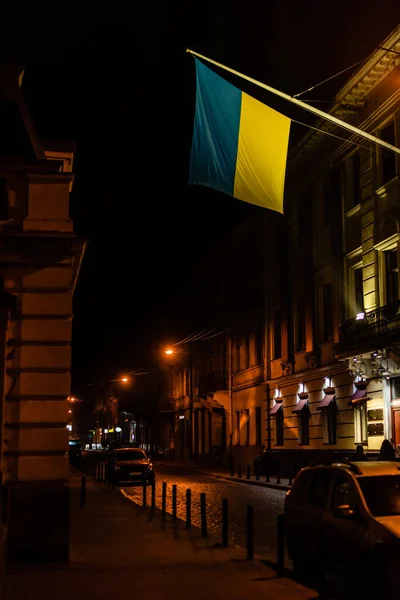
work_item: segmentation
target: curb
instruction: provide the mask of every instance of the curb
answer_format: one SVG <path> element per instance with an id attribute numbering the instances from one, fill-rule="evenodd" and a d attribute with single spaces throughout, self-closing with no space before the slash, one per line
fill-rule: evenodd
<path id="1" fill-rule="evenodd" d="M 261 487 L 275 489 L 283 491 L 289 491 L 291 488 L 291 486 L 282 484 L 277 484 L 270 482 L 265 482 L 254 480 L 249 480 L 245 478 L 238 478 L 238 477 L 208 472 L 201 469 L 197 469 L 198 473 L 206 476 L 230 482 L 233 482 Z M 163 463 L 159 465 L 173 469 L 182 471 L 186 468 L 179 466 L 168 463 Z M 158 465 L 155 463 L 155 467 Z"/>

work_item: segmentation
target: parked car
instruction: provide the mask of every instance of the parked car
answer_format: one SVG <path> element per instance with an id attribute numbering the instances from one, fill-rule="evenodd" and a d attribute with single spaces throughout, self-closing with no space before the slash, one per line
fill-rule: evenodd
<path id="1" fill-rule="evenodd" d="M 345 464 L 313 465 L 302 469 L 287 494 L 284 505 L 285 532 L 288 553 L 296 573 L 302 578 L 320 574 L 335 576 L 337 579 L 364 585 L 365 590 L 379 589 L 381 598 L 398 598 L 399 585 L 397 573 L 400 555 L 400 463 L 389 461 L 371 461 Z"/>
<path id="2" fill-rule="evenodd" d="M 123 482 L 134 482 L 150 484 L 154 481 L 155 475 L 151 459 L 146 455 L 145 451 L 139 448 L 119 448 L 112 451 L 108 464 L 108 477 L 110 482 L 116 485 Z"/>

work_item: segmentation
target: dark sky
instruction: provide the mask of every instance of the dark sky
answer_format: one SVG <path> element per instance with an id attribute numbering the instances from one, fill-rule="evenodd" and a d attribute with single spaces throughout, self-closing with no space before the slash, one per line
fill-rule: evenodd
<path id="1" fill-rule="evenodd" d="M 159 1 L 127 4 L 129 11 L 116 3 L 85 15 L 70 5 L 65 12 L 38 14 L 33 6 L 31 14 L 10 18 L 9 26 L 3 23 L 0 47 L 4 60 L 19 60 L 25 67 L 24 90 L 39 133 L 44 137 L 76 140 L 76 176 L 71 209 L 76 231 L 90 239 L 75 298 L 73 353 L 74 386 L 101 373 L 142 367 L 152 354 L 159 338 L 173 332 L 178 316 L 176 296 L 189 279 L 192 267 L 227 232 L 243 219 L 251 207 L 207 190 L 191 188 L 186 184 L 194 103 L 194 59 L 183 51 L 188 46 L 293 95 L 367 56 L 399 22 L 398 1 L 351 0 L 328 3 L 315 0 L 218 0 L 186 3 Z M 313 92 L 313 97 L 326 100 L 336 88 L 327 86 Z M 245 88 L 258 98 L 270 101 L 257 90 Z"/>

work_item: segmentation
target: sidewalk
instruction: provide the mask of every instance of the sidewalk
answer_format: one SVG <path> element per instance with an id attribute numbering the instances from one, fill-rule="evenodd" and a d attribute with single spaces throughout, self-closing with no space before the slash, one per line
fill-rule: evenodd
<path id="1" fill-rule="evenodd" d="M 73 469 L 70 478 L 72 522 L 71 533 L 71 561 L 68 565 L 48 564 L 9 564 L 5 585 L 4 600 L 71 600 L 81 597 L 87 600 L 171 600 L 205 600 L 215 600 L 226 596 L 233 600 L 246 600 L 250 597 L 264 597 L 273 600 L 310 600 L 318 597 L 317 593 L 285 578 L 277 578 L 275 572 L 257 561 L 243 561 L 243 554 L 234 549 L 214 548 L 210 540 L 202 540 L 197 529 L 188 531 L 179 523 L 163 522 L 158 512 L 150 513 L 126 499 L 122 494 L 87 478 L 87 504 L 82 510 L 79 505 L 81 473 Z"/>
<path id="2" fill-rule="evenodd" d="M 256 480 L 254 473 L 249 480 L 246 475 L 246 468 L 243 469 L 241 478 L 239 478 L 236 470 L 233 478 L 230 474 L 229 470 L 225 467 L 209 467 L 188 462 L 182 462 L 173 460 L 169 461 L 160 461 L 158 460 L 153 462 L 156 470 L 158 466 L 174 469 L 197 471 L 205 475 L 228 481 L 276 489 L 287 491 L 290 487 L 288 478 L 281 478 L 281 483 L 276 483 L 276 475 L 270 475 L 270 482 L 265 482 L 265 475 L 260 475 L 260 480 Z"/>

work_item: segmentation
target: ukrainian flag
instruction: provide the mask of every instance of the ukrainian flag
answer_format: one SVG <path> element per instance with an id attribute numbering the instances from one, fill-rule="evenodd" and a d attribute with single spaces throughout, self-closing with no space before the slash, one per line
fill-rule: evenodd
<path id="1" fill-rule="evenodd" d="M 253 98 L 232 85 L 195 58 L 197 87 L 194 125 L 190 164 L 189 183 L 210 187 L 240 200 L 274 210 L 283 213 L 283 198 L 290 123 L 290 119 Z"/>

